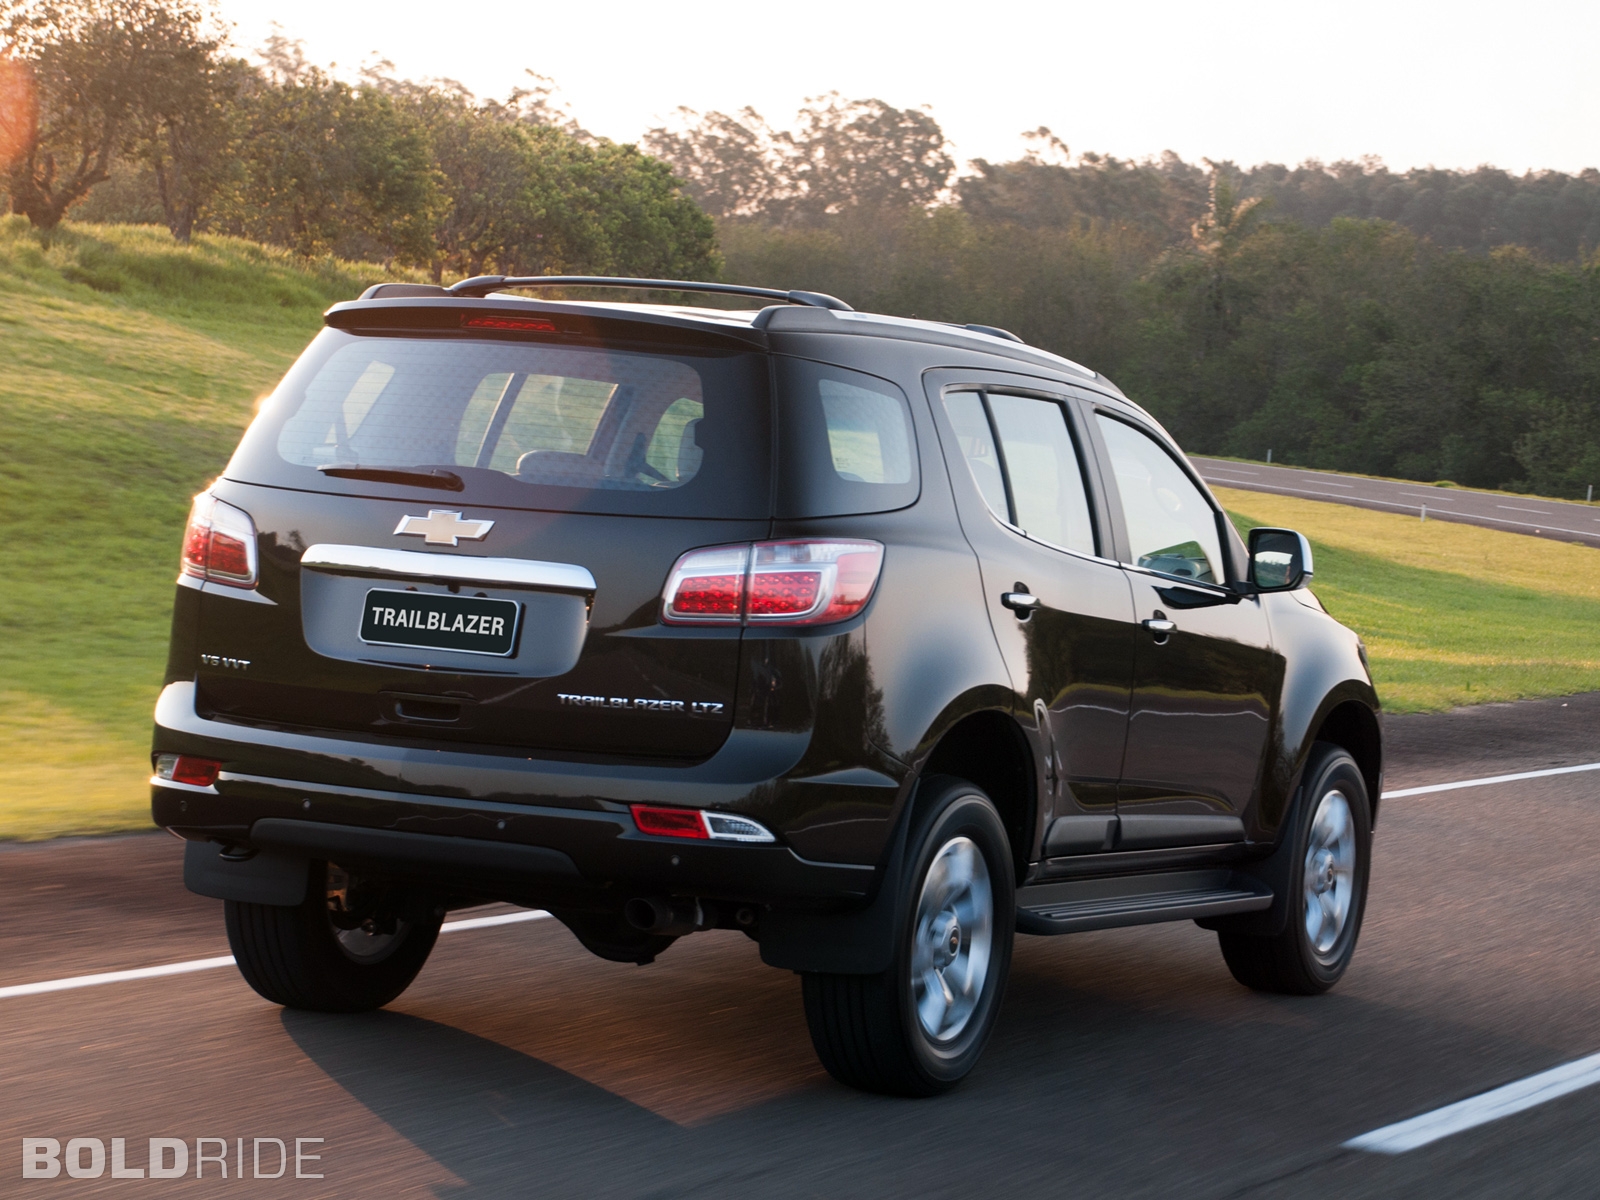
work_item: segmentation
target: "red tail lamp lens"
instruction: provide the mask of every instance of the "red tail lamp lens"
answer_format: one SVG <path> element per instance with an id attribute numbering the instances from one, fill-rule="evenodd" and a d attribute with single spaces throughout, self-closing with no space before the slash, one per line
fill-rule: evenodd
<path id="1" fill-rule="evenodd" d="M 870 599 L 881 571 L 884 549 L 880 543 L 865 541 L 819 540 L 794 540 L 758 543 L 753 547 L 754 559 L 749 586 L 751 597 L 748 609 L 750 623 L 799 625 L 822 624 L 845 620 L 859 613 Z"/>
<path id="2" fill-rule="evenodd" d="M 673 604 L 675 612 L 682 615 L 703 617 L 722 616 L 737 618 L 740 614 L 743 575 L 711 575 L 687 579 L 677 591 Z"/>
<path id="3" fill-rule="evenodd" d="M 635 823 L 640 832 L 656 836 L 707 840 L 709 836 L 700 810 L 634 805 L 630 807 Z"/>
<path id="4" fill-rule="evenodd" d="M 156 773 L 159 778 L 199 787 L 208 787 L 215 783 L 221 768 L 221 762 L 185 755 L 162 754 L 156 757 Z"/>
<path id="5" fill-rule="evenodd" d="M 672 569 L 663 592 L 663 618 L 667 623 L 738 624 L 743 616 L 745 579 L 748 572 L 750 546 L 741 544 L 692 551 L 680 557 Z"/>
<path id="6" fill-rule="evenodd" d="M 241 540 L 213 530 L 209 557 L 208 572 L 231 579 L 245 579 L 253 575 L 247 545 Z"/>
<path id="7" fill-rule="evenodd" d="M 823 585 L 823 574 L 819 571 L 766 571 L 752 575 L 750 583 L 749 613 L 753 617 L 783 616 L 808 613 L 814 608 Z"/>
<path id="8" fill-rule="evenodd" d="M 465 328 L 486 329 L 504 331 L 558 332 L 556 325 L 549 319 L 499 316 L 495 315 L 463 315 L 461 324 Z"/>

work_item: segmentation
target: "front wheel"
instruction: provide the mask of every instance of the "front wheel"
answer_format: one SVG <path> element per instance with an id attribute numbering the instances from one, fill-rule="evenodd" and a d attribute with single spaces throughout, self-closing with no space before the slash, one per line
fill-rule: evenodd
<path id="1" fill-rule="evenodd" d="M 391 1002 L 409 986 L 429 957 L 444 915 L 430 898 L 417 891 L 356 876 L 335 865 L 313 862 L 306 898 L 299 906 L 283 907 L 232 901 L 224 902 L 228 939 L 242 975 L 255 991 L 272 1002 L 292 1008 L 328 1012 L 367 1012 Z"/>
<path id="2" fill-rule="evenodd" d="M 878 975 L 806 974 L 803 978 L 804 1005 L 814 1046 L 824 1067 L 840 1082 L 869 1091 L 908 1096 L 930 1096 L 957 1084 L 976 1064 L 993 1028 L 1010 963 L 1015 918 L 1013 865 L 1006 830 L 992 802 L 981 790 L 963 780 L 929 780 L 904 877 L 901 920 L 889 969 Z"/>
<path id="3" fill-rule="evenodd" d="M 1230 971 L 1240 984 L 1261 991 L 1307 995 L 1327 991 L 1342 977 L 1353 955 L 1364 911 L 1370 870 L 1371 808 L 1365 781 L 1355 761 L 1345 750 L 1327 743 L 1316 743 L 1306 765 L 1300 809 L 1287 836 L 1294 838 L 1288 884 L 1289 917 L 1279 935 L 1263 936 L 1219 930 L 1220 947 Z"/>

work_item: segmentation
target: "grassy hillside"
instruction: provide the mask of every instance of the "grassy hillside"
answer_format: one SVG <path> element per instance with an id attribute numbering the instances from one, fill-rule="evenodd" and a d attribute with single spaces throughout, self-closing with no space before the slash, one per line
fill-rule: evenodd
<path id="1" fill-rule="evenodd" d="M 236 240 L 201 238 L 191 247 L 176 247 L 163 229 L 69 226 L 45 249 L 19 218 L 0 219 L 0 526 L 0 822 L 0 839 L 147 827 L 148 725 L 163 662 L 179 539 L 189 497 L 219 472 L 252 411 L 318 325 L 322 309 L 386 275 L 381 267 L 328 261 L 307 266 L 288 255 Z M 1248 492 L 1223 492 L 1239 520 L 1298 526 L 1316 542 L 1319 596 L 1366 637 L 1387 705 L 1400 711 L 1600 687 L 1600 552 L 1504 533 Z"/>
<path id="2" fill-rule="evenodd" d="M 45 249 L 21 217 L 0 218 L 0 579 L 0 837 L 135 827 L 146 824 L 149 715 L 160 676 L 181 530 L 189 497 L 220 471 L 253 409 L 319 325 L 322 309 L 389 275 L 380 267 L 331 261 L 305 265 L 286 253 L 231 239 L 199 238 L 189 247 L 176 246 L 164 228 L 66 226 Z"/>

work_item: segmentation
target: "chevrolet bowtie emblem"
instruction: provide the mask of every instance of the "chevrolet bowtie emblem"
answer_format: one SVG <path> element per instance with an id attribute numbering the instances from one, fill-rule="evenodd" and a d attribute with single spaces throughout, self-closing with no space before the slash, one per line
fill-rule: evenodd
<path id="1" fill-rule="evenodd" d="M 430 510 L 427 517 L 405 515 L 393 532 L 397 535 L 409 535 L 422 536 L 427 544 L 458 546 L 459 539 L 482 540 L 496 522 L 489 520 L 463 520 L 461 513 L 456 511 Z"/>

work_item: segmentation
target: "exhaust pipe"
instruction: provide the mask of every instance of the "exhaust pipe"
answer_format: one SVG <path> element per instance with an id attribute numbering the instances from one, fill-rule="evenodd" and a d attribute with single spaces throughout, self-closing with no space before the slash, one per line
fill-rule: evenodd
<path id="1" fill-rule="evenodd" d="M 680 936 L 710 928 L 713 920 L 696 899 L 669 899 L 653 897 L 637 897 L 626 902 L 622 913 L 629 925 L 642 932 L 667 936 Z"/>

